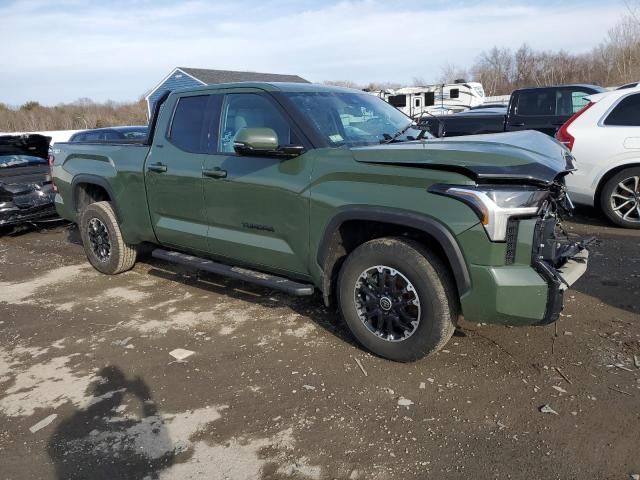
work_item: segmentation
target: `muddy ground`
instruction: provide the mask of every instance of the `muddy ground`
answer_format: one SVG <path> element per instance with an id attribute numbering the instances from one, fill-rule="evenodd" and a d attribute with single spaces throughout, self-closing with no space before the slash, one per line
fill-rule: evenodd
<path id="1" fill-rule="evenodd" d="M 138 263 L 132 271 L 113 277 L 100 275 L 89 266 L 72 230 L 64 226 L 0 236 L 0 479 L 128 478 L 145 479 L 460 479 L 625 479 L 640 471 L 640 370 L 633 359 L 640 356 L 640 233 L 611 227 L 588 209 L 567 226 L 575 233 L 597 235 L 603 243 L 593 248 L 590 269 L 569 294 L 560 323 L 546 327 L 514 328 L 466 323 L 440 354 L 412 364 L 396 364 L 367 354 L 356 346 L 334 312 L 325 309 L 318 298 L 302 299 L 149 260 Z M 169 355 L 176 348 L 196 352 L 181 362 Z M 546 404 L 554 413 L 540 412 Z"/>

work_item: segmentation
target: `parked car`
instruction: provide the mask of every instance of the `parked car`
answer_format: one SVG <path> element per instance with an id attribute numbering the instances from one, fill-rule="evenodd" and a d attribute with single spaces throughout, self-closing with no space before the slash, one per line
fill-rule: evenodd
<path id="1" fill-rule="evenodd" d="M 411 361 L 440 349 L 451 337 L 460 312 L 470 321 L 524 325 L 553 323 L 559 316 L 564 289 L 584 273 L 588 254 L 581 241 L 564 237 L 556 227 L 561 210 L 571 208 L 563 187 L 563 178 L 573 167 L 571 154 L 555 140 L 538 132 L 513 132 L 474 138 L 434 139 L 400 111 L 375 96 L 355 90 L 309 84 L 243 83 L 214 85 L 174 91 L 157 103 L 148 141 L 138 144 L 56 144 L 53 174 L 58 190 L 55 203 L 61 216 L 78 223 L 88 261 L 101 273 L 117 274 L 133 267 L 139 245 L 152 245 L 154 257 L 300 295 L 310 295 L 320 289 L 327 305 L 337 304 L 356 339 L 373 353 L 399 361 Z"/>
<path id="2" fill-rule="evenodd" d="M 567 146 L 577 159 L 578 170 L 566 177 L 567 186 L 575 203 L 599 207 L 612 222 L 625 228 L 640 228 L 640 87 L 636 86 L 604 93 L 587 97 L 589 103 L 575 115 L 558 131 L 556 138 Z"/>
<path id="3" fill-rule="evenodd" d="M 590 85 L 565 85 L 558 86 L 520 89 L 513 92 L 506 110 L 496 106 L 497 110 L 472 110 L 455 114 L 438 116 L 434 118 L 430 116 L 423 116 L 421 122 L 426 124 L 432 134 L 438 136 L 438 129 L 443 128 L 446 137 L 526 130 L 536 130 L 551 136 L 555 134 L 558 128 L 587 103 L 586 96 L 604 91 L 601 87 Z"/>
<path id="4" fill-rule="evenodd" d="M 640 86 L 640 82 L 630 82 L 632 83 L 625 84 L 619 87 L 617 87 L 617 90 L 620 90 L 634 88 Z"/>
<path id="5" fill-rule="evenodd" d="M 101 141 L 124 140 L 139 141 L 146 138 L 148 134 L 148 126 L 119 126 L 117 127 L 102 128 L 82 131 L 74 134 L 69 138 L 68 142 L 90 142 Z"/>
<path id="6" fill-rule="evenodd" d="M 54 205 L 54 192 L 49 172 L 49 145 L 51 138 L 40 135 L 32 134 L 28 135 L 13 135 L 0 136 L 0 226 L 8 226 L 30 221 L 40 220 L 57 215 Z"/>

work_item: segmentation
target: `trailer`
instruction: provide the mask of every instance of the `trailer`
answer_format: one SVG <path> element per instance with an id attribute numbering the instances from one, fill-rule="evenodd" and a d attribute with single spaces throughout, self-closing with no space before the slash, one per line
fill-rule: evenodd
<path id="1" fill-rule="evenodd" d="M 373 91 L 368 93 L 378 96 L 397 108 L 407 115 L 413 118 L 418 118 L 424 113 L 433 115 L 441 115 L 461 112 L 483 104 L 485 100 L 484 90 L 482 84 L 477 82 L 466 82 L 461 80 L 451 84 L 442 84 Z"/>

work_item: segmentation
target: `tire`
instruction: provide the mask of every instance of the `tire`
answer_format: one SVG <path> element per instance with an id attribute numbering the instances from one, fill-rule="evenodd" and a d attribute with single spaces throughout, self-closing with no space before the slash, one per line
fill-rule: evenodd
<path id="1" fill-rule="evenodd" d="M 605 183 L 600 196 L 600 205 L 603 212 L 609 220 L 619 226 L 626 228 L 640 229 L 640 167 L 626 169 L 619 172 L 612 177 Z M 635 192 L 627 191 L 625 188 L 636 191 Z"/>
<path id="2" fill-rule="evenodd" d="M 419 243 L 410 239 L 395 237 L 387 237 L 366 242 L 354 250 L 346 259 L 341 269 L 338 284 L 338 300 L 343 318 L 358 342 L 374 354 L 392 360 L 402 362 L 414 361 L 436 352 L 444 346 L 453 335 L 458 314 L 458 302 L 456 290 L 450 273 L 439 258 Z M 380 290 L 381 276 L 385 286 Z"/>
<path id="3" fill-rule="evenodd" d="M 79 227 L 83 245 L 87 258 L 93 267 L 102 273 L 111 275 L 121 273 L 130 269 L 134 266 L 137 254 L 136 247 L 125 243 L 113 209 L 110 202 L 105 201 L 88 204 L 81 213 Z"/>

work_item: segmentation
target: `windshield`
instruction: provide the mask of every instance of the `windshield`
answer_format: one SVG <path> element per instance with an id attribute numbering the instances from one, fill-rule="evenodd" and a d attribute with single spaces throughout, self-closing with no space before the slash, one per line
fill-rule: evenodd
<path id="1" fill-rule="evenodd" d="M 26 155 L 4 155 L 0 154 L 0 168 L 4 168 L 22 166 L 30 166 L 35 165 L 48 164 L 48 160 L 39 157 Z"/>
<path id="2" fill-rule="evenodd" d="M 358 146 L 378 144 L 393 140 L 394 142 L 412 140 L 417 139 L 421 131 L 416 128 L 409 128 L 399 136 L 393 137 L 412 123 L 411 119 L 382 99 L 366 93 L 326 92 L 291 92 L 284 94 L 304 116 L 310 120 L 324 139 L 332 146 Z M 433 138 L 425 132 L 423 138 Z"/>

